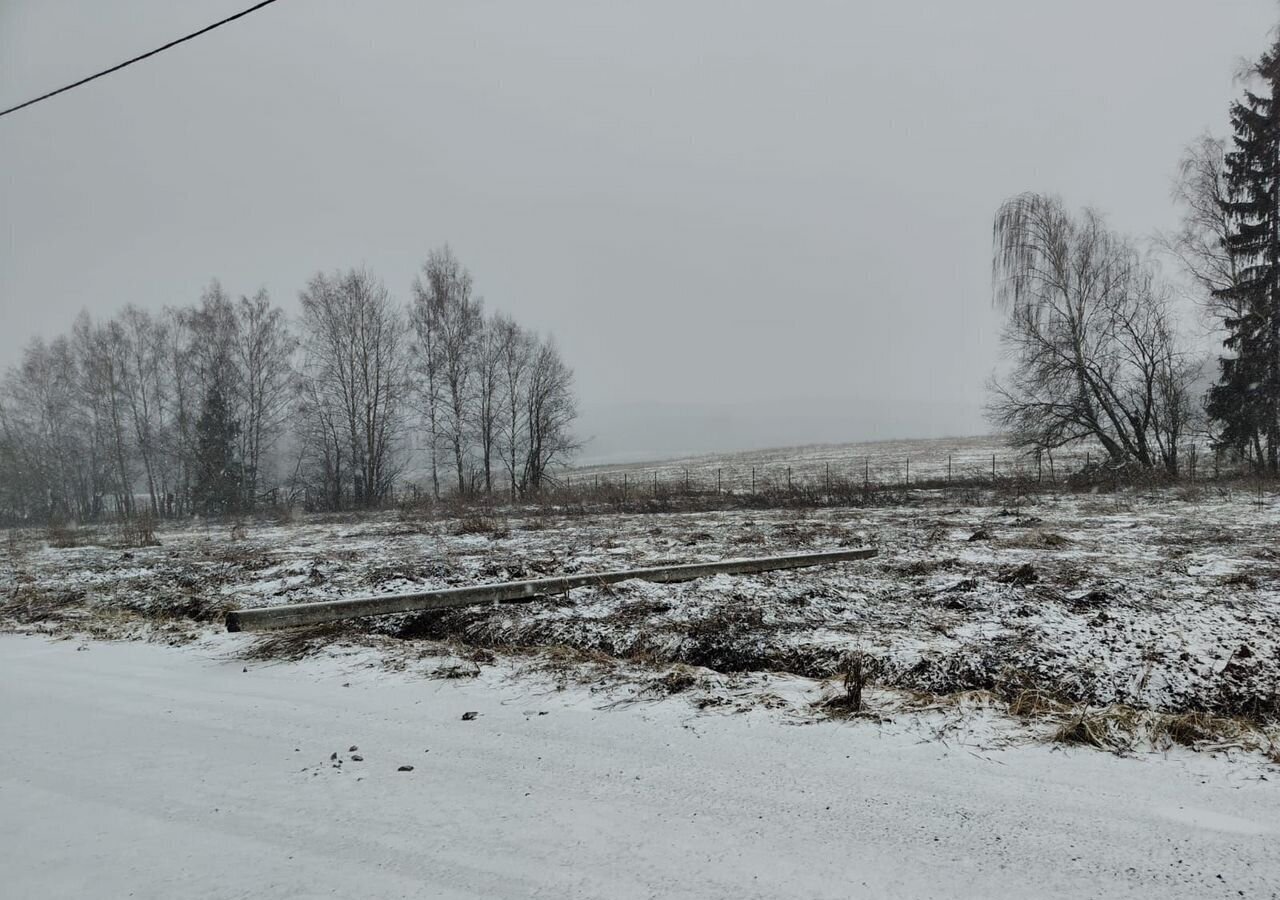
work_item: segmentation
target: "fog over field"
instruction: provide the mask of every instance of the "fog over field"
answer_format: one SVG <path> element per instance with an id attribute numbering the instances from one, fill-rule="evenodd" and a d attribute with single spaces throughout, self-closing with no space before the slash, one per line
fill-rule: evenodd
<path id="1" fill-rule="evenodd" d="M 1233 95 L 1232 61 L 1251 51 L 1275 18 L 1271 0 L 1095 0 L 1055 6 L 1014 1 L 896 4 L 649 3 L 628 7 L 566 1 L 533 5 L 362 3 L 315 0 L 299 11 L 278 5 L 170 54 L 28 110 L 0 126 L 0 370 L 14 363 L 30 337 L 65 332 L 78 312 L 194 303 L 214 275 L 235 295 L 265 287 L 290 313 L 309 274 L 336 266 L 369 264 L 402 301 L 426 250 L 449 240 L 490 305 L 555 336 L 579 377 L 587 458 L 606 460 L 786 444 L 985 433 L 982 382 L 997 364 L 997 320 L 990 310 L 989 217 L 998 198 L 1030 189 L 1105 208 L 1121 230 L 1144 233 L 1175 221 L 1168 194 L 1181 146 L 1201 129 L 1220 126 Z M 0 3 L 0 102 L 17 102 L 240 8 L 235 0 L 182 4 L 145 0 L 113 3 Z"/>

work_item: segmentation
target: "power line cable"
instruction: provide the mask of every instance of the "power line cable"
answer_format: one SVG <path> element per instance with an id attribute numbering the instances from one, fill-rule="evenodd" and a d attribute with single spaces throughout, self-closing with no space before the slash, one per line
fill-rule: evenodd
<path id="1" fill-rule="evenodd" d="M 252 13 L 277 1 L 278 0 L 264 0 L 251 7 L 163 45 L 157 48 L 77 81 L 7 109 L 0 111 L 0 117 L 7 115 L 80 86 L 134 64 Z"/>

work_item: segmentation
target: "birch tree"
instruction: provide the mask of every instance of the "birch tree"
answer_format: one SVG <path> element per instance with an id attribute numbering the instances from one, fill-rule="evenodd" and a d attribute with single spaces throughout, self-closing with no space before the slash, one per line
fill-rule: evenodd
<path id="1" fill-rule="evenodd" d="M 392 302 L 383 283 L 364 269 L 314 275 L 301 295 L 306 357 L 304 369 L 309 401 L 303 408 L 312 421 L 309 431 L 327 441 L 332 433 L 337 446 L 319 448 L 321 454 L 340 462 L 344 453 L 348 461 L 335 467 L 337 505 L 346 491 L 356 506 L 374 507 L 388 495 L 397 465 L 395 450 L 400 437 L 407 377 L 403 314 Z"/>

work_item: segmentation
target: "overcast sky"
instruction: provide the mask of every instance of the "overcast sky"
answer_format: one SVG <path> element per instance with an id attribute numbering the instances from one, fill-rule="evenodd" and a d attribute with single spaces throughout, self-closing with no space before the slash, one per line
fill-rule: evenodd
<path id="1" fill-rule="evenodd" d="M 990 308 L 990 221 L 1002 198 L 1029 189 L 1104 209 L 1118 228 L 1143 235 L 1174 221 L 1168 186 L 1182 147 L 1206 127 L 1224 133 L 1237 62 L 1262 50 L 1280 11 L 1272 0 L 917 0 L 913 2 L 463 2 L 285 0 L 152 60 L 0 120 L 0 368 L 13 364 L 30 337 L 65 331 L 82 308 L 104 316 L 130 302 L 151 308 L 194 302 L 213 276 L 236 295 L 264 287 L 292 313 L 300 286 L 314 270 L 368 264 L 402 300 L 427 250 L 448 241 L 473 274 L 487 304 L 556 337 L 577 375 L 591 460 L 828 441 L 983 433 L 983 382 L 999 362 L 997 320 Z M 249 5 L 249 0 L 0 0 L 0 108 L 127 58 Z"/>

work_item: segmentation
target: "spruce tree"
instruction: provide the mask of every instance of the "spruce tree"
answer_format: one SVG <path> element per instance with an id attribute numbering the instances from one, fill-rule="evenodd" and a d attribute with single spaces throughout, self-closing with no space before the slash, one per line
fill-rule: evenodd
<path id="1" fill-rule="evenodd" d="M 196 427 L 196 476 L 193 499 L 195 507 L 208 515 L 221 515 L 238 511 L 242 479 L 240 465 L 236 458 L 235 450 L 239 427 L 230 414 L 222 391 L 215 385 L 206 395 Z"/>
<path id="2" fill-rule="evenodd" d="M 1246 90 L 1244 99 L 1232 105 L 1233 147 L 1224 160 L 1229 197 L 1223 204 L 1232 226 L 1225 245 L 1240 276 L 1235 284 L 1217 293 L 1235 312 L 1224 321 L 1228 334 L 1223 344 L 1234 355 L 1220 360 L 1220 381 L 1210 391 L 1207 410 L 1221 427 L 1220 444 L 1252 456 L 1257 464 L 1275 472 L 1280 464 L 1280 213 L 1277 183 L 1280 178 L 1280 40 L 1255 63 L 1252 72 L 1264 88 L 1261 94 Z"/>

